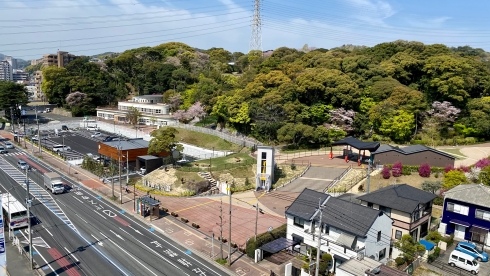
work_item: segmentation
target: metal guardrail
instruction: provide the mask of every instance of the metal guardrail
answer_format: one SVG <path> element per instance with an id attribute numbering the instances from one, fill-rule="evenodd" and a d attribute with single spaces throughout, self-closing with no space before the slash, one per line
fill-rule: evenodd
<path id="1" fill-rule="evenodd" d="M 323 191 L 323 193 L 326 193 L 330 187 L 331 188 L 334 187 L 349 171 L 352 170 L 352 164 L 338 176 L 328 185 L 327 186 Z"/>

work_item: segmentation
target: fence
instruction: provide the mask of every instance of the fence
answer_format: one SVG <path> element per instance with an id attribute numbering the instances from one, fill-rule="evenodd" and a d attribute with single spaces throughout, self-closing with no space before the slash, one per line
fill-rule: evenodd
<path id="1" fill-rule="evenodd" d="M 178 123 L 168 125 L 174 127 L 181 128 L 206 134 L 217 136 L 227 141 L 246 147 L 252 148 L 263 145 L 263 144 L 255 140 L 244 135 L 239 133 L 235 136 L 231 134 L 224 133 L 220 131 L 207 128 L 190 125 Z"/>
<path id="2" fill-rule="evenodd" d="M 335 186 L 352 168 L 352 165 L 351 165 L 338 176 L 325 188 L 323 192 L 326 193 L 328 189 Z"/>
<path id="3" fill-rule="evenodd" d="M 276 160 L 286 160 L 298 158 L 311 156 L 328 155 L 330 154 L 330 148 L 320 148 L 322 149 L 312 150 L 303 151 L 291 152 L 292 153 L 282 151 L 280 154 L 276 156 Z M 338 148 L 333 148 L 332 152 L 334 156 L 339 156 L 343 155 L 343 153 L 342 148 L 336 147 Z"/>
<path id="4" fill-rule="evenodd" d="M 296 175 L 291 179 L 285 183 L 278 187 L 276 187 L 272 190 L 276 190 L 289 184 L 296 180 L 297 178 L 301 177 L 308 171 L 311 166 L 311 162 L 310 164 L 309 162 L 307 166 L 303 172 L 298 175 Z M 292 162 L 292 164 L 297 164 L 293 162 Z"/>

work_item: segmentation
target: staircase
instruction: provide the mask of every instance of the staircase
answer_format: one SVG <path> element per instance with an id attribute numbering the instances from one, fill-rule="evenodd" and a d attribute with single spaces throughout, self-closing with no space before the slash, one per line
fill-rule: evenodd
<path id="1" fill-rule="evenodd" d="M 328 192 L 346 192 L 348 191 L 367 176 L 367 172 L 366 169 L 351 169 L 343 178 L 332 187 L 328 189 Z"/>
<path id="2" fill-rule="evenodd" d="M 210 173 L 206 172 L 198 172 L 198 175 L 210 182 L 213 185 L 211 186 L 216 186 L 217 182 L 212 176 Z"/>

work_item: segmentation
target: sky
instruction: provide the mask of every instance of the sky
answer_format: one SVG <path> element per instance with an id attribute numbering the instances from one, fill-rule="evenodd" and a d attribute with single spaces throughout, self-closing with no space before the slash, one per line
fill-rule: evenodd
<path id="1" fill-rule="evenodd" d="M 249 52 L 255 1 L 251 0 L 63 0 L 0 0 L 0 53 L 28 60 L 41 58 L 43 54 L 67 51 L 76 55 L 94 55 L 106 52 L 121 52 L 125 50 L 145 46 L 153 46 L 172 41 L 182 42 L 200 49 L 219 47 L 235 52 Z M 329 49 L 347 44 L 373 46 L 380 43 L 398 40 L 418 41 L 428 44 L 441 43 L 450 46 L 469 46 L 490 51 L 490 34 L 488 13 L 490 1 L 474 0 L 410 0 L 310 0 L 306 1 L 288 0 L 264 0 L 260 3 L 262 50 L 271 50 L 284 46 L 298 49 L 304 46 Z"/>

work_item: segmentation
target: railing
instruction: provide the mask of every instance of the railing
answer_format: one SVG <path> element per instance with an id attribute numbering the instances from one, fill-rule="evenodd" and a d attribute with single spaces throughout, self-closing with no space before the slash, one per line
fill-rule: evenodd
<path id="1" fill-rule="evenodd" d="M 290 152 L 281 152 L 276 158 L 276 160 L 288 160 L 296 158 L 306 157 L 311 156 L 328 155 L 330 152 L 330 148 L 323 148 L 315 150 L 310 150 L 294 152 L 288 153 Z M 335 154 L 333 155 L 339 156 L 343 154 L 342 149 L 340 148 L 334 148 L 332 152 Z"/>
<path id="2" fill-rule="evenodd" d="M 325 193 L 327 192 L 329 188 L 333 187 L 349 172 L 352 168 L 352 163 L 348 168 L 341 173 L 342 174 L 338 176 L 322 191 Z"/>
<path id="3" fill-rule="evenodd" d="M 297 175 L 296 175 L 291 179 L 287 182 L 278 187 L 277 187 L 272 190 L 277 190 L 277 189 L 285 186 L 291 183 L 298 178 L 303 176 L 308 170 L 311 166 L 311 163 L 308 163 L 307 167 L 305 169 L 301 174 Z"/>

